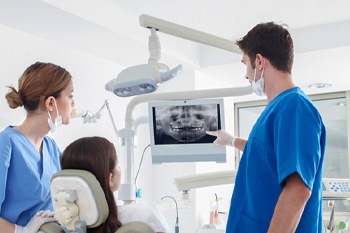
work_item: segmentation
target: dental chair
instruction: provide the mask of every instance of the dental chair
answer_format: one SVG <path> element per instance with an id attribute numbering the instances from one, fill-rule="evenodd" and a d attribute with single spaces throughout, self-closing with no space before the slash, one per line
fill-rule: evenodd
<path id="1" fill-rule="evenodd" d="M 51 184 L 51 193 L 52 201 L 56 218 L 59 224 L 55 223 L 47 223 L 42 226 L 38 233 L 86 233 L 88 228 L 98 227 L 105 222 L 108 216 L 109 210 L 104 193 L 99 183 L 93 174 L 84 170 L 66 169 L 68 170 L 61 170 L 52 177 Z M 115 233 L 155 233 L 148 225 L 142 222 L 129 222 L 118 229 Z"/>

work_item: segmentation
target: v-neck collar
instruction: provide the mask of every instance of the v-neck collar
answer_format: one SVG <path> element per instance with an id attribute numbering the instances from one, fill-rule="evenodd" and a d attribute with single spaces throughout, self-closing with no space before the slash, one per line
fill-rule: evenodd
<path id="1" fill-rule="evenodd" d="M 12 126 L 9 126 L 14 132 L 22 137 L 27 143 L 28 144 L 30 144 L 30 151 L 35 151 L 36 154 L 34 155 L 33 153 L 33 156 L 38 156 L 37 158 L 40 164 L 38 172 L 40 179 L 43 179 L 44 175 L 48 168 L 47 166 L 51 166 L 48 164 L 48 158 L 49 154 L 47 146 L 45 142 L 45 136 L 43 139 L 41 143 L 42 143 L 42 153 L 39 152 L 35 147 L 33 143 L 29 140 L 27 136 L 20 131 L 16 129 Z"/>

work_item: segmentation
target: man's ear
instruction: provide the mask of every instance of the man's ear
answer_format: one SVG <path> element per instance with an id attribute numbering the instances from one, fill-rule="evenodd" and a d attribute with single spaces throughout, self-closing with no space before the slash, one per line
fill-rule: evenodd
<path id="1" fill-rule="evenodd" d="M 258 53 L 256 56 L 256 66 L 258 66 L 257 69 L 259 70 L 263 69 L 264 65 L 265 65 L 264 62 L 265 64 L 265 59 L 262 55 Z"/>

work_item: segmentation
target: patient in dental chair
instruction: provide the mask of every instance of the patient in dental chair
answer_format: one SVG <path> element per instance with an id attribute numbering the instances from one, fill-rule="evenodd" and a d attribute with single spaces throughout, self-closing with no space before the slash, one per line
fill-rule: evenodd
<path id="1" fill-rule="evenodd" d="M 117 207 L 113 194 L 113 192 L 119 188 L 121 180 L 121 170 L 118 164 L 118 159 L 114 145 L 109 141 L 102 137 L 85 137 L 77 140 L 70 144 L 64 151 L 61 158 L 61 165 L 62 169 L 78 169 L 88 171 L 95 175 L 96 178 L 99 182 L 105 195 L 109 209 L 109 215 L 106 221 L 101 225 L 95 228 L 89 228 L 88 232 L 93 233 L 114 232 L 119 229 L 122 225 L 132 221 L 139 221 L 144 222 L 150 226 L 156 233 L 165 233 L 169 232 L 167 223 L 163 215 L 155 206 L 146 203 L 138 204 L 129 204 Z"/>

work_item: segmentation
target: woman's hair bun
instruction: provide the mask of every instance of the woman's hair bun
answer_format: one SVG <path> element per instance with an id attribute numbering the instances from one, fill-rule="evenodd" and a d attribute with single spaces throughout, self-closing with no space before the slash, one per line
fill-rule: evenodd
<path id="1" fill-rule="evenodd" d="M 14 87 L 10 86 L 9 85 L 10 90 L 5 96 L 10 107 L 10 108 L 15 109 L 15 108 L 23 106 L 23 100 L 21 95 Z"/>

